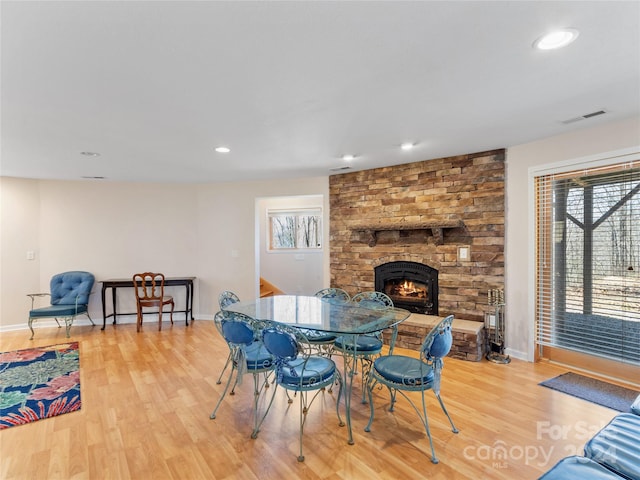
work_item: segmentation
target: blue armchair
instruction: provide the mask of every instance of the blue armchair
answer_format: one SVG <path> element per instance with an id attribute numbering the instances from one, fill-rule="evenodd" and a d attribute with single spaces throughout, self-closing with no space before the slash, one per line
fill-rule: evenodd
<path id="1" fill-rule="evenodd" d="M 65 321 L 66 328 L 66 337 L 70 337 L 70 329 L 75 318 L 79 315 L 86 315 L 94 326 L 95 325 L 88 312 L 89 297 L 95 281 L 94 275 L 88 272 L 80 271 L 71 271 L 54 275 L 50 282 L 50 293 L 41 293 L 27 294 L 31 299 L 31 309 L 29 313 L 28 325 L 31 331 L 31 340 L 34 336 L 33 321 L 42 318 L 54 318 L 60 328 L 59 318 Z M 34 298 L 50 296 L 50 306 L 38 308 L 34 308 Z"/>

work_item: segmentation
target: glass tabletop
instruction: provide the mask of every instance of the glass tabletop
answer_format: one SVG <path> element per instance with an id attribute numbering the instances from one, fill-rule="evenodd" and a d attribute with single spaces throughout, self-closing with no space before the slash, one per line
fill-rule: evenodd
<path id="1" fill-rule="evenodd" d="M 270 320 L 294 326 L 326 332 L 341 334 L 360 334 L 377 332 L 394 326 L 408 318 L 410 314 L 408 310 L 396 308 L 373 309 L 350 303 L 340 303 L 327 299 L 310 296 L 276 295 L 278 296 L 265 297 L 249 301 L 243 301 L 226 306 L 225 310 L 242 313 L 258 320 Z"/>

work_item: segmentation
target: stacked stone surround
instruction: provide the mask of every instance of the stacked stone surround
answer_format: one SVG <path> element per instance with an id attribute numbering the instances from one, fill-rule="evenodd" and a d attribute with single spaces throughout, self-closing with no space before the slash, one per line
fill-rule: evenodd
<path id="1" fill-rule="evenodd" d="M 374 267 L 390 261 L 412 261 L 429 265 L 439 271 L 439 316 L 454 315 L 456 319 L 484 322 L 485 313 L 494 310 L 487 305 L 488 289 L 504 288 L 505 150 L 496 150 L 330 176 L 330 258 L 331 286 L 343 288 L 351 294 L 374 289 Z M 362 227 L 381 225 L 373 246 L 369 234 Z M 458 260 L 458 247 L 470 247 L 470 259 Z M 441 234 L 422 226 L 444 224 Z M 385 230 L 390 225 L 403 225 L 397 230 Z M 457 220 L 461 220 L 461 226 L 450 227 Z"/>

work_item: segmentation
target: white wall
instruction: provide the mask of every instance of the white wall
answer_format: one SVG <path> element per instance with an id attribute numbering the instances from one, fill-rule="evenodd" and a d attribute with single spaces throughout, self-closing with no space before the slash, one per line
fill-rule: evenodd
<path id="1" fill-rule="evenodd" d="M 530 169 L 598 154 L 637 147 L 640 145 L 640 118 L 633 118 L 617 123 L 580 130 L 563 135 L 509 148 L 507 152 L 506 171 L 506 211 L 505 281 L 507 338 L 506 343 L 509 353 L 515 357 L 533 360 L 534 340 L 533 336 L 534 316 L 534 268 L 533 255 L 535 242 L 533 210 L 529 206 L 533 199 L 529 173 Z"/>
<path id="2" fill-rule="evenodd" d="M 328 245 L 324 243 L 321 250 L 307 250 L 303 252 L 289 251 L 268 251 L 268 232 L 267 209 L 321 208 L 325 214 L 323 207 L 323 196 L 314 196 L 275 197 L 260 199 L 257 208 L 259 231 L 259 253 L 260 275 L 273 284 L 288 294 L 311 295 L 324 287 L 323 276 L 323 258 L 328 249 Z M 328 216 L 324 214 L 323 225 L 323 232 L 328 229 Z"/>
<path id="3" fill-rule="evenodd" d="M 254 297 L 256 291 L 255 234 L 255 207 L 257 198 L 267 196 L 312 194 L 328 196 L 328 181 L 326 177 L 283 182 L 275 181 L 198 185 L 102 182 L 96 181 L 51 181 L 4 178 L 0 182 L 1 229 L 0 248 L 0 329 L 25 327 L 30 303 L 26 293 L 49 291 L 49 280 L 53 274 L 68 270 L 89 270 L 99 279 L 128 278 L 137 271 L 161 271 L 168 276 L 197 276 L 194 311 L 197 318 L 212 318 L 217 310 L 217 295 L 227 288 L 246 298 Z M 90 303 L 90 313 L 94 320 L 102 320 L 100 296 L 101 284 L 97 282 Z M 134 311 L 133 291 L 118 289 L 118 298 L 123 310 Z M 184 304 L 183 288 L 173 287 L 179 308 Z M 26 250 L 35 251 L 35 261 L 26 260 Z M 324 277 L 328 279 L 328 257 L 323 264 Z M 231 257 L 232 250 L 238 250 L 238 257 Z"/>
<path id="4" fill-rule="evenodd" d="M 26 326 L 28 311 L 31 305 L 30 300 L 25 294 L 40 292 L 39 272 L 40 268 L 40 205 L 38 181 L 0 177 L 0 322 L 21 323 Z M 26 255 L 27 251 L 34 251 L 34 260 L 27 260 Z"/>

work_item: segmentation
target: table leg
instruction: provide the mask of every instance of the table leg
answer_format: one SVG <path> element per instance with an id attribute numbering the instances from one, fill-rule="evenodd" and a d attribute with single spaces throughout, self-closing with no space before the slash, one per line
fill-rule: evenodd
<path id="1" fill-rule="evenodd" d="M 112 299 L 113 313 L 114 321 L 113 319 L 113 324 L 116 325 L 116 291 L 117 287 L 113 286 L 112 287 Z"/>
<path id="2" fill-rule="evenodd" d="M 356 353 L 357 339 L 357 335 L 353 335 L 353 355 L 350 361 L 349 359 L 350 355 L 346 351 L 343 352 L 344 368 L 344 385 L 345 399 L 346 421 L 348 432 L 348 444 L 353 446 L 354 442 L 352 432 L 351 416 L 350 412 L 351 398 L 353 383 L 353 378 L 355 374 L 355 367 L 357 363 Z M 346 339 L 345 344 L 346 346 Z"/>
<path id="3" fill-rule="evenodd" d="M 185 285 L 186 292 L 185 293 L 185 316 L 186 326 L 190 325 L 189 324 L 189 284 L 188 281 Z"/>
<path id="4" fill-rule="evenodd" d="M 194 286 L 193 281 L 190 281 L 190 313 L 192 324 L 194 319 L 193 312 L 193 308 Z"/>
<path id="5" fill-rule="evenodd" d="M 105 295 L 106 287 L 103 282 L 103 284 L 101 294 L 102 307 L 103 319 L 103 326 L 101 330 L 105 330 L 106 324 L 106 314 Z"/>

